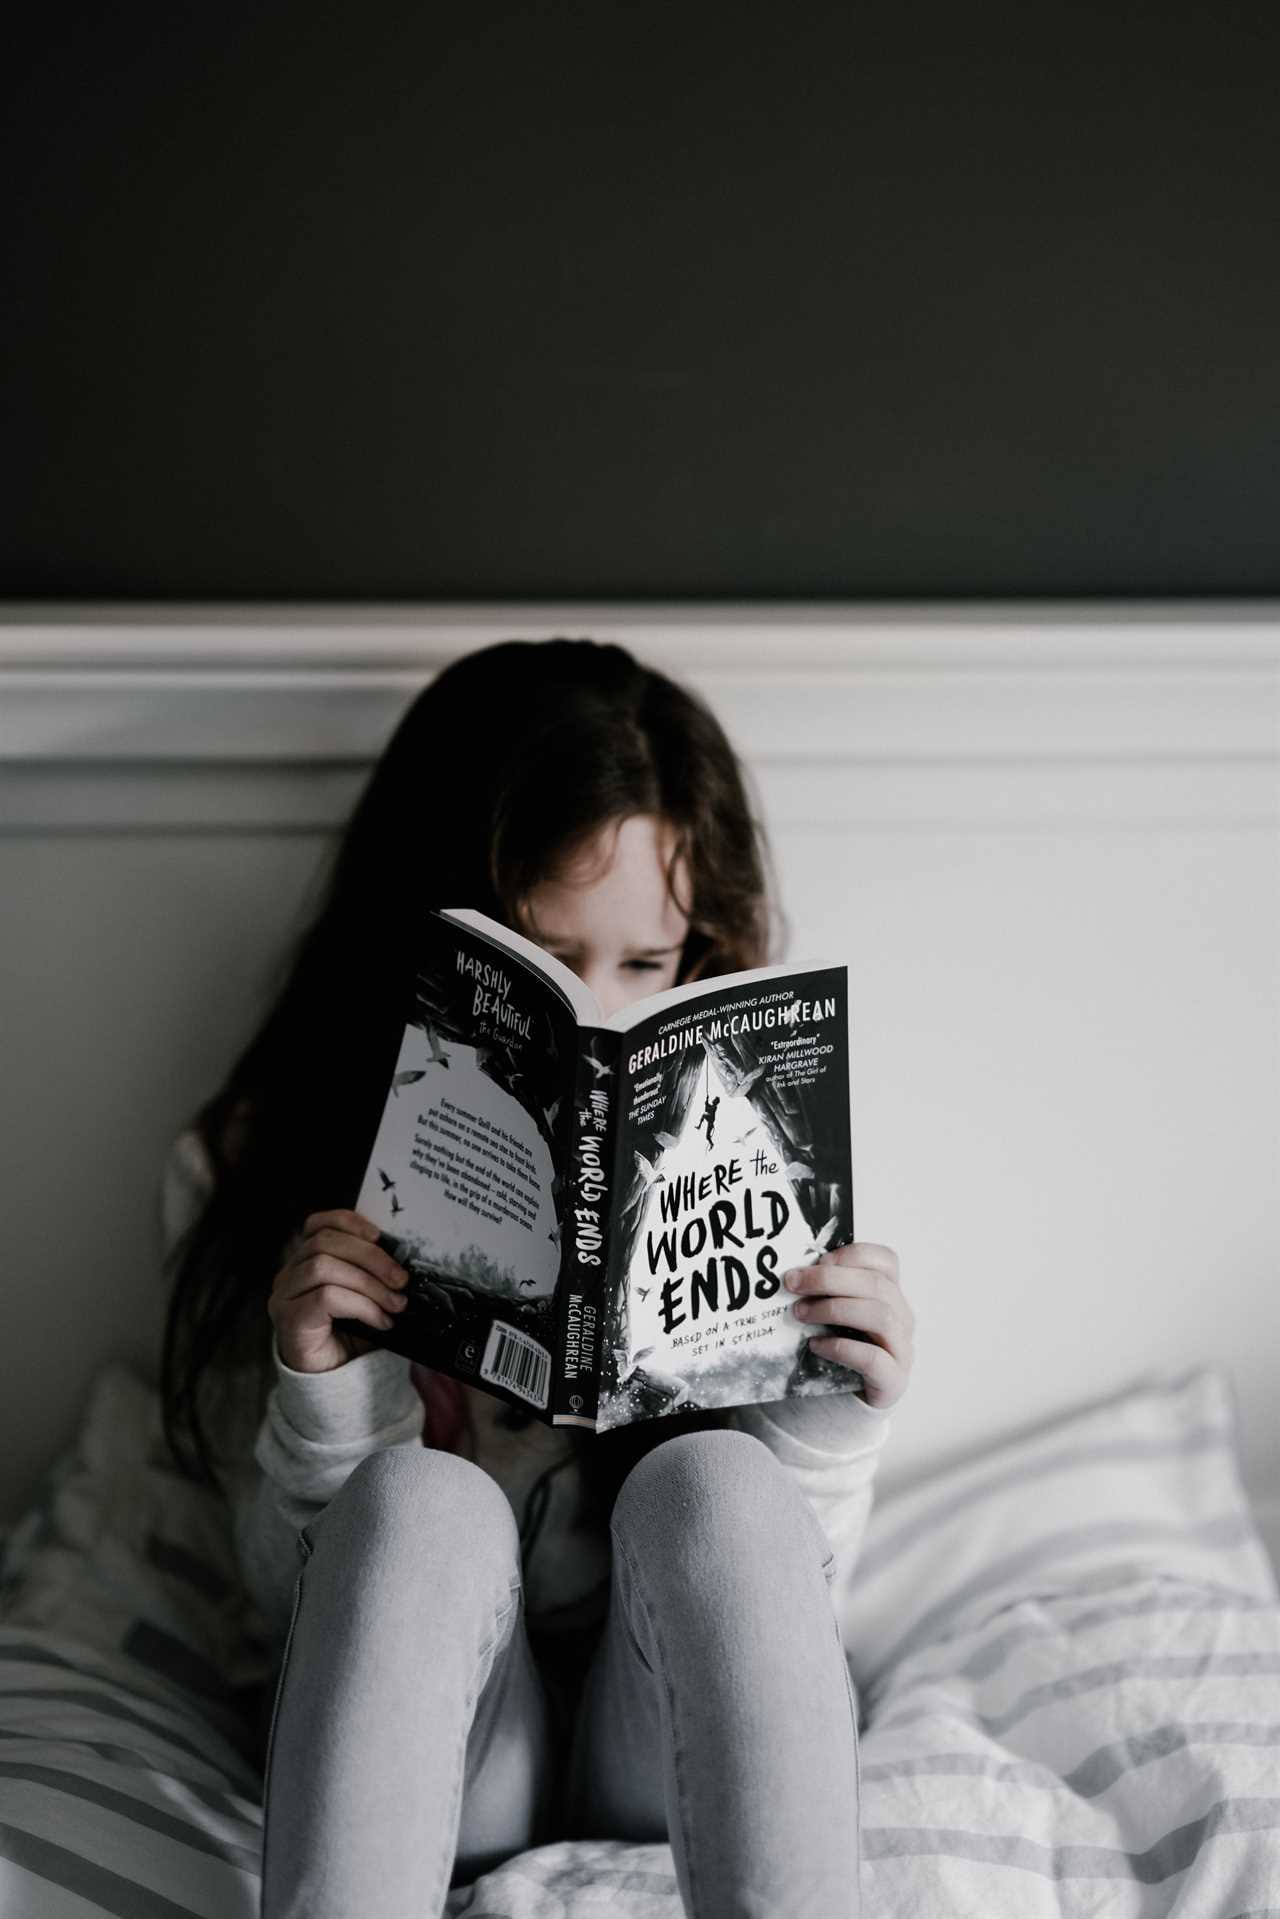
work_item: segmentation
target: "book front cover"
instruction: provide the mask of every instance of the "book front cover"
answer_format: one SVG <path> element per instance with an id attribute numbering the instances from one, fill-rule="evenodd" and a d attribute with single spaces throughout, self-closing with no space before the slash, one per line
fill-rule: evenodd
<path id="1" fill-rule="evenodd" d="M 433 913 L 425 919 L 420 965 L 391 1083 L 355 1207 L 383 1229 L 379 1242 L 409 1271 L 408 1304 L 390 1331 L 374 1335 L 382 1344 L 516 1402 L 546 1410 L 551 1385 L 556 1291 L 562 1263 L 563 1183 L 557 1172 L 567 1153 L 576 1041 L 576 1021 L 560 994 L 516 955 Z"/>
<path id="2" fill-rule="evenodd" d="M 661 1414 L 782 1399 L 793 1393 L 857 1390 L 861 1376 L 810 1352 L 804 1340 L 822 1327 L 796 1321 L 781 1274 L 851 1241 L 853 1235 L 847 967 L 839 964 L 690 999 L 624 1034 L 618 1199 L 622 1209 L 610 1255 L 609 1340 L 602 1370 L 598 1430 Z"/>

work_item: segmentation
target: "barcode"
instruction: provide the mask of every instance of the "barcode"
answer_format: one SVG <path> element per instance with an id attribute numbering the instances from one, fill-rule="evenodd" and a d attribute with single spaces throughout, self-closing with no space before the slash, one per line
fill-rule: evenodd
<path id="1" fill-rule="evenodd" d="M 491 1328 L 479 1370 L 482 1379 L 502 1385 L 541 1409 L 547 1407 L 550 1375 L 550 1354 L 541 1344 L 515 1328 L 495 1323 Z"/>

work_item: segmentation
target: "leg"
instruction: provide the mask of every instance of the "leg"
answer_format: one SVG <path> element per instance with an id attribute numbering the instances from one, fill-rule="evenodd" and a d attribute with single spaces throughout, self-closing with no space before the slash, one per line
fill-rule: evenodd
<path id="1" fill-rule="evenodd" d="M 525 1635 L 517 1526 L 510 1506 L 496 1481 L 467 1459 L 426 1448 L 395 1448 L 363 1459 L 329 1505 L 298 1536 L 303 1561 L 277 1694 L 266 1765 L 261 1912 L 264 1919 L 433 1919 L 443 1911 L 450 1882 L 466 1883 L 539 1839 L 552 1787 L 548 1705 Z"/>
<path id="2" fill-rule="evenodd" d="M 860 1787 L 856 1703 L 828 1585 L 835 1558 L 809 1503 L 762 1442 L 741 1432 L 716 1430 L 676 1435 L 639 1461 L 621 1487 L 613 1514 L 613 1585 L 608 1622 L 585 1683 L 566 1786 L 569 1834 L 670 1841 L 681 1897 L 692 1919 L 856 1919 L 860 1911 Z"/>

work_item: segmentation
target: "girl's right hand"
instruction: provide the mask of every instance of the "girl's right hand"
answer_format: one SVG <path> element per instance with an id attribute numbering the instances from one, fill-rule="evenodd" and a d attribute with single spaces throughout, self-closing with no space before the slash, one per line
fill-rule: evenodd
<path id="1" fill-rule="evenodd" d="M 334 1319 L 356 1319 L 385 1330 L 404 1308 L 408 1274 L 377 1242 L 379 1228 L 357 1212 L 345 1209 L 312 1213 L 287 1251 L 285 1263 L 276 1275 L 268 1304 L 281 1360 L 295 1372 L 330 1372 L 378 1343 L 334 1328 Z"/>

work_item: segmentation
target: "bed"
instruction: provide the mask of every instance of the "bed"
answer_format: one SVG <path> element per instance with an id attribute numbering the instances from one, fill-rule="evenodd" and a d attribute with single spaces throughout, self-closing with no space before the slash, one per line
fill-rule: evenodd
<path id="1" fill-rule="evenodd" d="M 1158 1919 L 1254 1919 L 1280 1914 L 1280 1592 L 1240 1479 L 1233 1388 L 1223 1371 L 1205 1368 L 1150 1375 L 938 1471 L 875 1507 L 854 1586 L 834 1596 L 860 1707 L 864 1913 L 880 1919 Z M 246 1620 L 221 1504 L 166 1467 L 155 1390 L 118 1362 L 97 1374 L 75 1445 L 57 1461 L 4 1541 L 0 1573 L 0 1913 L 7 1919 L 237 1919 L 257 1912 L 261 1780 L 254 1763 L 265 1654 Z M 682 1919 L 668 1845 L 573 1840 L 533 1848 L 449 1896 L 447 1913 L 482 1919 Z"/>

